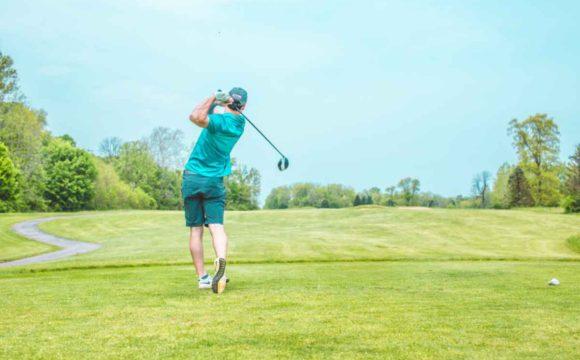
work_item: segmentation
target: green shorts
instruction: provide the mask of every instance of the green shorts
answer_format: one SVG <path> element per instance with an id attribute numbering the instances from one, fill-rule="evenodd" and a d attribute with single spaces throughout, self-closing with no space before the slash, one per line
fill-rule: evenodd
<path id="1" fill-rule="evenodd" d="M 192 173 L 184 170 L 182 186 L 182 196 L 184 200 L 185 218 L 187 227 L 194 227 L 212 224 L 223 224 L 224 220 L 225 200 L 226 193 L 222 177 L 207 177 Z"/>

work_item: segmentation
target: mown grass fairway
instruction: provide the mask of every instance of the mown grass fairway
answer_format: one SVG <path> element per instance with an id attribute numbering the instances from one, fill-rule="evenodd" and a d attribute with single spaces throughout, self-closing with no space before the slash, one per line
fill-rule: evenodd
<path id="1" fill-rule="evenodd" d="M 368 207 L 330 210 L 310 209 L 279 211 L 231 212 L 226 215 L 227 228 L 230 235 L 230 257 L 233 262 L 288 262 L 320 260 L 328 261 L 345 260 L 423 259 L 580 259 L 580 255 L 569 248 L 566 239 L 580 230 L 580 216 L 559 214 L 552 210 L 536 211 L 458 210 Z M 72 239 L 101 243 L 104 247 L 96 252 L 60 263 L 54 266 L 122 264 L 190 262 L 187 246 L 187 232 L 181 212 L 134 212 L 107 212 L 58 220 L 40 225 L 42 230 Z M 206 231 L 207 251 L 211 250 L 209 235 Z"/>
<path id="2" fill-rule="evenodd" d="M 95 252 L 60 262 L 0 271 L 0 356 L 6 358 L 32 357 L 47 358 L 209 358 L 455 358 L 577 358 L 580 354 L 580 257 L 568 239 L 580 230 L 580 218 L 549 211 L 433 210 L 360 208 L 337 210 L 297 210 L 228 213 L 228 222 L 231 244 L 230 286 L 222 296 L 197 290 L 192 267 L 188 264 L 187 229 L 183 227 L 181 212 L 117 212 L 99 213 L 42 224 L 45 230 L 65 237 L 102 243 L 103 247 Z M 547 287 L 550 278 L 558 277 L 561 287 Z"/>

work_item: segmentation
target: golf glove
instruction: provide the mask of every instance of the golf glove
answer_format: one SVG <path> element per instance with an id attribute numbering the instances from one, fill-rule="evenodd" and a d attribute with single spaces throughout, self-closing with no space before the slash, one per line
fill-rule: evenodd
<path id="1" fill-rule="evenodd" d="M 227 93 L 222 92 L 224 91 L 218 90 L 215 94 L 215 100 L 218 104 L 225 105 L 231 102 L 231 96 Z"/>

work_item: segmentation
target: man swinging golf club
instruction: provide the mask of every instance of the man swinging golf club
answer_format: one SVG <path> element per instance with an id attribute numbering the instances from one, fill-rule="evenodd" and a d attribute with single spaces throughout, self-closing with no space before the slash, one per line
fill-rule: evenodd
<path id="1" fill-rule="evenodd" d="M 198 277 L 198 288 L 203 289 L 212 288 L 214 293 L 221 293 L 225 290 L 227 279 L 225 274 L 227 245 L 227 236 L 224 228 L 225 190 L 223 178 L 231 173 L 230 153 L 244 131 L 245 123 L 245 117 L 241 113 L 247 101 L 247 93 L 244 89 L 236 87 L 227 94 L 220 91 L 206 99 L 194 108 L 189 117 L 190 121 L 203 129 L 185 167 L 183 176 L 182 193 L 184 203 L 186 226 L 190 228 L 190 251 Z M 213 278 L 205 271 L 202 239 L 204 226 L 208 227 L 212 237 L 213 247 L 216 255 L 215 266 L 215 273 Z M 213 114 L 215 106 L 223 106 L 224 110 L 223 114 Z"/>

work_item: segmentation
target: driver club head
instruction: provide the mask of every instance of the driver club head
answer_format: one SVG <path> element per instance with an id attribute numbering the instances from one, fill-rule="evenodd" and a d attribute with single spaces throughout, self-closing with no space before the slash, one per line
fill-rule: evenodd
<path id="1" fill-rule="evenodd" d="M 288 158 L 284 157 L 280 159 L 277 165 L 279 170 L 282 171 L 286 170 L 289 166 L 289 162 Z"/>

